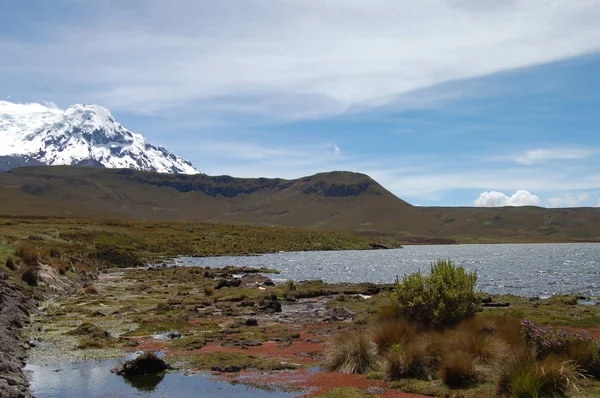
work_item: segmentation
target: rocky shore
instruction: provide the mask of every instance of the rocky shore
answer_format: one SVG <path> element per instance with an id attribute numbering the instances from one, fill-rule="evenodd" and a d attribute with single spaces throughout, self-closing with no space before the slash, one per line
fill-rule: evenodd
<path id="1" fill-rule="evenodd" d="M 8 279 L 8 274 L 0 269 L 0 389 L 0 396 L 10 398 L 23 398 L 32 396 L 28 388 L 28 381 L 21 368 L 25 365 L 26 351 L 26 344 L 23 339 L 22 331 L 24 326 L 30 322 L 29 315 L 35 306 L 32 299 L 25 297 L 17 285 Z"/>

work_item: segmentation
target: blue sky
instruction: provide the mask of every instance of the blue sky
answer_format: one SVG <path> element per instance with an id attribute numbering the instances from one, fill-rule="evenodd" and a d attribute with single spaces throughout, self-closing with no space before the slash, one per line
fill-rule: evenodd
<path id="1" fill-rule="evenodd" d="M 550 207 L 600 206 L 600 8 L 600 1 L 490 0 L 415 1 L 377 0 L 278 0 L 174 1 L 58 0 L 43 2 L 28 0 L 4 0 L 0 16 L 0 99 L 16 102 L 52 102 L 63 108 L 74 103 L 96 103 L 107 107 L 124 126 L 192 161 L 197 168 L 209 174 L 295 178 L 323 171 L 348 170 L 369 174 L 398 196 L 417 205 L 486 206 L 531 204 Z"/>

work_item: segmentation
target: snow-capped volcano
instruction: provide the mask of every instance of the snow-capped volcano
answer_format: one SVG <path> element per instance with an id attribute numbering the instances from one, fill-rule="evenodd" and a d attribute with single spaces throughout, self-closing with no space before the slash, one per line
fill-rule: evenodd
<path id="1" fill-rule="evenodd" d="M 199 174 L 189 161 L 177 156 L 161 147 L 152 145 L 140 134 L 132 133 L 116 121 L 107 109 L 96 105 L 72 105 L 64 111 L 52 105 L 32 104 L 17 104 L 0 100 L 0 169 L 28 165 L 85 165 L 112 168 L 126 168 L 166 173 Z"/>

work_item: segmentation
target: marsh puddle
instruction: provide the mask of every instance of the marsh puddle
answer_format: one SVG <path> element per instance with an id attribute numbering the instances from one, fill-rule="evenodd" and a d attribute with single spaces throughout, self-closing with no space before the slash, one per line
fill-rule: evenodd
<path id="1" fill-rule="evenodd" d="M 200 373 L 187 376 L 180 372 L 169 372 L 162 375 L 129 379 L 118 376 L 109 371 L 123 360 L 86 360 L 84 361 L 43 365 L 36 365 L 28 364 L 25 369 L 30 374 L 30 389 L 37 398 L 74 398 L 87 397 L 91 398 L 152 397 L 177 397 L 208 396 L 215 398 L 243 397 L 248 398 L 280 398 L 298 396 L 298 392 L 267 391 L 240 384 L 235 385 L 216 379 L 212 374 Z"/>

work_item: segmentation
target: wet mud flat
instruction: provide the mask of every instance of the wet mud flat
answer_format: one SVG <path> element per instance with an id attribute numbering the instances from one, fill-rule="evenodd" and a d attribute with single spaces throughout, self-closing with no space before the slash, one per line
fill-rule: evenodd
<path id="1" fill-rule="evenodd" d="M 206 392 L 236 387 L 245 389 L 244 397 L 256 390 L 256 396 L 294 396 L 313 395 L 327 390 L 330 383 L 316 374 L 328 374 L 317 367 L 323 358 L 324 342 L 338 331 L 364 328 L 367 318 L 385 299 L 386 286 L 371 284 L 326 284 L 320 281 L 273 283 L 268 270 L 244 268 L 211 269 L 176 267 L 157 267 L 146 269 L 112 269 L 100 274 L 95 284 L 72 295 L 56 296 L 40 303 L 26 337 L 32 344 L 27 362 L 32 391 L 38 396 L 77 396 L 76 392 L 84 393 L 81 388 L 64 382 L 68 374 L 85 374 L 98 391 L 114 394 L 132 394 L 132 385 L 110 372 L 110 368 L 132 355 L 146 351 L 158 352 L 173 368 L 153 386 L 140 391 L 159 394 L 176 391 L 173 386 L 189 385 Z M 354 378 L 358 386 L 384 388 L 383 382 L 360 377 L 348 377 L 346 385 L 352 385 Z"/>

